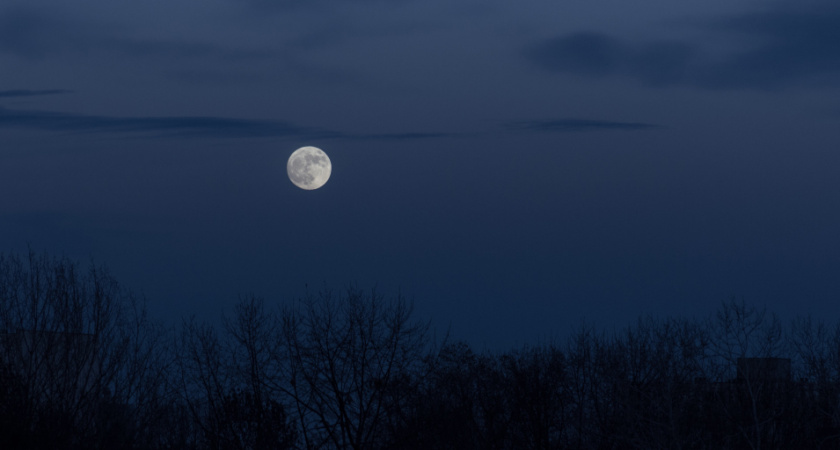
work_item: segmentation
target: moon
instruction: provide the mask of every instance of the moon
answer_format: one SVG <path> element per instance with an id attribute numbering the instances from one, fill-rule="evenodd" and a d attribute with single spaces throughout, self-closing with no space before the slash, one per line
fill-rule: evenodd
<path id="1" fill-rule="evenodd" d="M 331 174 L 332 167 L 330 159 L 325 152 L 318 148 L 311 146 L 306 146 L 298 149 L 292 153 L 287 163 L 287 171 L 290 181 L 300 188 L 306 190 L 313 190 L 322 187 L 328 180 Z"/>

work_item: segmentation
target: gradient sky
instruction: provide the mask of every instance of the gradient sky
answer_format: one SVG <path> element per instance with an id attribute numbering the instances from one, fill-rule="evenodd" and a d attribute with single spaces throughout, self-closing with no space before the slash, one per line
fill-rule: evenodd
<path id="1" fill-rule="evenodd" d="M 0 13 L 0 251 L 35 250 L 108 264 L 117 279 L 146 296 L 153 315 L 177 321 L 185 314 L 215 320 L 246 292 L 282 303 L 325 287 L 377 286 L 386 296 L 401 292 L 414 301 L 416 316 L 476 345 L 498 349 L 564 335 L 584 320 L 613 328 L 643 315 L 706 316 L 733 296 L 790 318 L 798 314 L 840 320 L 840 5 L 835 1 L 526 0 L 151 0 L 5 1 Z M 285 163 L 292 151 L 307 144 L 325 149 L 334 164 L 331 180 L 318 191 L 299 190 L 286 178 Z"/>

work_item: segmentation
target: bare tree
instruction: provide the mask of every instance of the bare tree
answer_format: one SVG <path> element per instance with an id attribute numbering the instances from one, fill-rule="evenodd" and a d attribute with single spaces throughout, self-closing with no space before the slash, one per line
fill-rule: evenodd
<path id="1" fill-rule="evenodd" d="M 435 448 L 445 450 L 462 450 L 478 449 L 482 440 L 480 436 L 479 421 L 476 417 L 477 402 L 476 395 L 476 374 L 479 358 L 465 342 L 455 342 L 441 347 L 439 351 L 426 357 L 424 366 L 418 376 L 415 395 L 411 402 L 410 412 L 400 432 L 397 448 L 418 449 Z"/>
<path id="2" fill-rule="evenodd" d="M 815 448 L 837 448 L 840 444 L 840 323 L 830 326 L 809 317 L 797 320 L 792 323 L 790 341 L 794 356 L 801 371 L 801 382 L 806 403 L 812 416 L 806 419 L 811 428 Z"/>
<path id="3" fill-rule="evenodd" d="M 736 434 L 729 437 L 735 445 L 743 444 L 754 450 L 773 448 L 785 448 L 784 424 L 790 423 L 788 416 L 793 405 L 791 398 L 792 391 L 789 376 L 781 378 L 765 376 L 763 364 L 753 364 L 752 360 L 759 363 L 781 356 L 785 351 L 785 341 L 781 323 L 777 317 L 762 309 L 751 307 L 742 302 L 731 301 L 722 305 L 714 320 L 710 322 L 712 355 L 716 361 L 718 379 L 724 381 L 716 391 L 719 410 L 734 428 Z"/>
<path id="4" fill-rule="evenodd" d="M 66 259 L 34 254 L 31 250 L 26 259 L 15 255 L 0 255 L 0 357 L 6 368 L 7 375 L 16 379 L 29 423 L 22 438 L 28 440 L 27 447 L 45 447 L 128 448 L 146 436 L 153 406 L 162 402 L 167 394 L 167 354 L 157 346 L 165 340 L 165 331 L 147 320 L 143 303 L 118 283 L 104 267 L 91 264 L 87 270 L 80 270 L 77 264 Z"/>
<path id="5" fill-rule="evenodd" d="M 698 416 L 702 410 L 699 405 L 702 397 L 697 392 L 706 385 L 704 367 L 708 362 L 708 338 L 704 330 L 694 322 L 672 319 L 660 321 L 645 317 L 615 337 L 609 348 L 621 361 L 615 375 L 622 377 L 615 383 L 622 384 L 619 396 L 626 420 L 620 428 L 625 431 L 626 444 L 636 448 L 657 449 L 684 448 L 702 448 L 697 445 L 709 441 Z"/>
<path id="6" fill-rule="evenodd" d="M 277 353 L 277 360 L 284 363 L 284 383 L 280 386 L 292 400 L 306 448 L 371 449 L 383 445 L 386 438 L 387 413 L 395 409 L 394 404 L 404 400 L 403 394 L 390 388 L 410 375 L 420 364 L 427 346 L 428 325 L 411 321 L 411 308 L 402 296 L 388 302 L 374 290 L 367 294 L 353 286 L 340 296 L 328 291 L 321 292 L 318 296 L 306 298 L 282 310 L 283 351 Z"/>
<path id="7" fill-rule="evenodd" d="M 602 432 L 609 424 L 607 418 L 610 414 L 605 381 L 602 375 L 607 372 L 605 356 L 606 340 L 603 335 L 599 334 L 590 326 L 583 325 L 571 335 L 566 345 L 566 384 L 569 397 L 569 428 L 567 432 L 567 448 L 582 449 L 609 447 L 603 443 L 609 438 L 608 433 Z"/>
<path id="8" fill-rule="evenodd" d="M 511 412 L 510 427 L 510 438 L 514 448 L 523 449 L 544 450 L 564 448 L 569 409 L 569 396 L 566 377 L 566 359 L 561 350 L 555 346 L 547 344 L 543 346 L 528 347 L 501 356 L 501 364 L 504 375 L 505 390 Z"/>
<path id="9" fill-rule="evenodd" d="M 224 367 L 226 355 L 215 328 L 207 324 L 198 323 L 194 317 L 183 322 L 178 344 L 179 388 L 183 400 L 187 406 L 191 417 L 198 429 L 198 433 L 190 439 L 201 446 L 209 448 L 220 448 L 219 440 L 225 434 L 223 429 L 229 424 L 224 419 L 224 399 L 232 383 Z"/>
<path id="10" fill-rule="evenodd" d="M 184 323 L 180 346 L 180 368 L 183 398 L 201 432 L 196 442 L 203 447 L 217 449 L 277 449 L 292 448 L 296 440 L 296 431 L 290 423 L 277 389 L 279 370 L 273 356 L 278 345 L 277 318 L 265 312 L 262 300 L 252 296 L 239 298 L 233 318 L 224 320 L 224 332 L 221 337 L 211 325 L 197 323 L 194 319 Z"/>

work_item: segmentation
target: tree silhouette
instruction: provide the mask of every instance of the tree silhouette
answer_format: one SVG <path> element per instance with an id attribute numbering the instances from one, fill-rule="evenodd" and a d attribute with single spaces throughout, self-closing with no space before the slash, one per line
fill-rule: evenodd
<path id="1" fill-rule="evenodd" d="M 15 426 L 15 441 L 6 441 L 11 448 L 128 448 L 144 438 L 152 419 L 151 409 L 167 400 L 165 368 L 168 363 L 163 331 L 148 321 L 142 303 L 115 280 L 104 267 L 92 264 L 85 271 L 69 260 L 30 253 L 24 258 L 14 255 L 0 255 L 0 353 L 5 380 L 11 380 L 2 393 L 11 400 L 0 409 L 15 408 L 28 424 L 18 427 L 12 411 L 5 426 Z"/>
<path id="2" fill-rule="evenodd" d="M 278 375 L 271 351 L 277 344 L 276 319 L 265 312 L 261 300 L 253 296 L 240 299 L 233 319 L 225 321 L 223 340 L 212 326 L 191 321 L 185 322 L 181 337 L 179 362 L 183 397 L 200 432 L 197 441 L 200 446 L 213 449 L 278 449 L 293 448 L 296 441 L 296 430 L 290 423 L 278 391 L 272 387 L 278 385 Z"/>
<path id="3" fill-rule="evenodd" d="M 731 300 L 708 319 L 643 318 L 611 335 L 583 325 L 564 341 L 522 346 L 500 352 L 476 352 L 465 341 L 432 345 L 428 324 L 413 319 L 410 306 L 401 296 L 388 301 L 374 290 L 367 292 L 352 287 L 338 294 L 326 290 L 275 310 L 253 295 L 242 296 L 219 327 L 190 318 L 174 334 L 148 318 L 141 301 L 118 284 L 101 265 L 84 268 L 68 260 L 30 253 L 24 257 L 0 254 L 0 445 L 4 449 L 307 449 L 364 450 L 429 449 L 588 449 L 779 450 L 840 448 L 840 323 L 829 324 L 810 318 L 794 320 L 788 327 L 767 311 Z"/>
<path id="4" fill-rule="evenodd" d="M 283 379 L 288 383 L 283 389 L 293 402 L 306 448 L 369 449 L 383 446 L 387 438 L 387 412 L 397 410 L 404 399 L 402 393 L 391 389 L 392 385 L 408 377 L 418 368 L 428 344 L 427 335 L 428 325 L 411 321 L 411 308 L 401 296 L 388 302 L 374 290 L 367 294 L 351 286 L 342 296 L 326 291 L 284 309 L 282 313 L 283 349 L 277 356 L 278 361 L 286 361 Z"/>

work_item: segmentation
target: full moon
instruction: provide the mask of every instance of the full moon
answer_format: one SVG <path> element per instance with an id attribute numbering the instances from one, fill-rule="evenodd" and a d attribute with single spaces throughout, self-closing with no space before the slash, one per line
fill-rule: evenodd
<path id="1" fill-rule="evenodd" d="M 331 174 L 331 162 L 328 156 L 320 148 L 309 146 L 305 146 L 300 148 L 293 152 L 288 161 L 287 166 L 288 176 L 292 183 L 302 189 L 309 190 L 317 189 L 323 186 L 328 180 Z"/>

